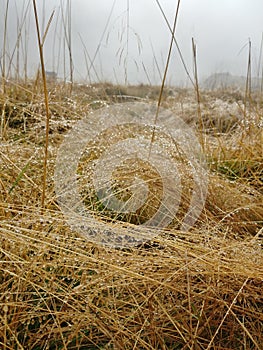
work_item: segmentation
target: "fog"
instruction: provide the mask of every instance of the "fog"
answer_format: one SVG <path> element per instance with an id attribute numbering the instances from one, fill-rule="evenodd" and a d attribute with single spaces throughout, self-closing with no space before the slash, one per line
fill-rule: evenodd
<path id="1" fill-rule="evenodd" d="M 95 0 L 57 0 L 41 1 L 37 0 L 37 6 L 41 31 L 44 32 L 49 18 L 54 9 L 54 16 L 49 27 L 44 45 L 45 70 L 57 72 L 59 79 L 70 79 L 70 64 L 68 44 L 71 46 L 74 80 L 82 82 L 108 81 L 115 83 L 141 84 L 139 83 L 160 84 L 163 73 L 171 39 L 171 34 L 158 5 L 158 1 L 172 27 L 178 1 L 171 0 Z M 262 64 L 261 47 L 263 27 L 263 0 L 181 0 L 175 36 L 187 67 L 191 75 L 193 74 L 193 62 L 192 39 L 196 42 L 198 73 L 200 80 L 213 73 L 228 72 L 234 75 L 246 75 L 249 47 L 248 43 L 251 39 L 252 76 L 262 75 Z M 36 30 L 32 1 L 16 0 L 9 0 L 7 20 L 7 43 L 4 51 L 4 36 L 6 0 L 0 0 L 0 35 L 1 68 L 2 70 L 4 54 L 6 62 L 10 62 L 9 76 L 15 74 L 32 76 L 36 74 L 39 64 Z M 166 83 L 173 84 L 186 85 L 189 81 L 175 45 L 174 44 Z M 20 43 L 18 47 L 17 43 L 18 36 Z"/>

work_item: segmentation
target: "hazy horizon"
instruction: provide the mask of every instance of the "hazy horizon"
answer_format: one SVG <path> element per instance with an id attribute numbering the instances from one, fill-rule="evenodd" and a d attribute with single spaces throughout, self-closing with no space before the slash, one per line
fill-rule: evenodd
<path id="1" fill-rule="evenodd" d="M 84 82 L 101 81 L 136 84 L 145 83 L 156 85 L 160 84 L 164 69 L 171 37 L 169 29 L 158 6 L 158 1 L 144 0 L 118 0 L 89 2 L 84 0 L 51 0 L 43 3 L 37 1 L 39 19 L 42 33 L 53 10 L 55 11 L 45 42 L 44 49 L 46 70 L 58 72 L 58 78 L 69 79 L 69 58 L 65 36 L 65 29 L 71 44 L 75 80 Z M 249 39 L 251 40 L 252 68 L 252 75 L 261 77 L 263 66 L 261 52 L 263 25 L 263 2 L 259 0 L 221 0 L 203 0 L 195 1 L 185 0 L 181 2 L 175 36 L 185 61 L 188 71 L 193 75 L 192 37 L 196 43 L 198 71 L 200 80 L 214 73 L 228 72 L 233 75 L 245 76 L 247 72 L 248 50 Z M 24 1 L 10 0 L 7 21 L 7 45 L 5 55 L 7 63 L 15 49 L 19 31 L 21 27 L 21 38 L 19 58 L 14 54 L 11 69 L 15 72 L 17 59 L 19 61 L 20 73 L 23 77 L 23 65 L 27 59 L 28 75 L 35 75 L 39 65 L 36 31 L 32 1 Z M 166 83 L 185 85 L 189 81 L 175 45 L 174 46 Z M 174 18 L 177 2 L 172 0 L 164 0 L 159 2 L 171 26 Z M 7 0 L 0 0 L 2 10 L 0 17 L 1 36 L 0 41 L 1 69 L 3 58 L 3 47 L 5 11 Z M 70 25 L 70 32 L 66 31 Z M 22 17 L 26 14 L 24 22 Z"/>

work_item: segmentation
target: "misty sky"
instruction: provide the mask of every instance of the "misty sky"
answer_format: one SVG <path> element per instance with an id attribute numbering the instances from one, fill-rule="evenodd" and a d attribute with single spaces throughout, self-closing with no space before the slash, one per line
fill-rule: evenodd
<path id="1" fill-rule="evenodd" d="M 55 9 L 55 13 L 44 46 L 46 70 L 55 70 L 60 78 L 69 78 L 69 58 L 64 34 L 68 29 L 67 3 L 71 3 L 71 41 L 74 69 L 74 79 L 82 81 L 110 81 L 114 83 L 143 83 L 160 84 L 167 56 L 171 36 L 167 25 L 155 0 L 49 0 L 44 2 L 37 0 L 41 29 Z M 189 71 L 193 72 L 192 36 L 196 42 L 198 70 L 200 79 L 213 73 L 228 72 L 234 75 L 246 75 L 248 55 L 248 39 L 252 44 L 252 75 L 261 75 L 263 57 L 259 57 L 263 28 L 263 0 L 181 0 L 178 21 L 176 29 L 176 38 Z M 8 30 L 6 55 L 10 58 L 16 43 L 18 29 L 22 23 L 20 51 L 20 74 L 23 75 L 23 64 L 26 56 L 28 74 L 35 74 L 39 63 L 35 25 L 33 14 L 32 1 L 20 0 L 10 0 L 7 25 Z M 174 47 L 168 73 L 167 83 L 186 85 L 187 77 L 175 46 Z M 177 0 L 158 0 L 172 27 L 177 4 Z M 1 63 L 3 56 L 4 10 L 8 0 L 0 0 L 0 41 Z M 17 63 L 13 57 L 13 71 Z M 27 13 L 26 18 L 23 24 L 23 13 Z"/>

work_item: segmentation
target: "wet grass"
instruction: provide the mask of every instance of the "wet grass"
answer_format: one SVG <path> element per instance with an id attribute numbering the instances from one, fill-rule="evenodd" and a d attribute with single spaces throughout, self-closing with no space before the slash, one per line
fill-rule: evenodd
<path id="1" fill-rule="evenodd" d="M 1 136 L 0 157 L 0 257 L 0 345 L 4 349 L 261 349 L 263 341 L 263 301 L 262 297 L 263 279 L 262 236 L 263 232 L 262 133 L 262 109 L 255 95 L 251 101 L 251 116 L 242 114 L 243 101 L 231 91 L 201 92 L 201 114 L 208 121 L 200 132 L 194 91 L 171 88 L 164 92 L 163 104 L 185 120 L 197 133 L 201 132 L 208 169 L 209 184 L 206 204 L 195 226 L 188 232 L 181 232 L 178 228 L 179 217 L 165 230 L 160 231 L 153 240 L 136 247 L 123 249 L 107 248 L 90 242 L 69 228 L 57 203 L 53 182 L 54 166 L 58 149 L 66 134 L 79 119 L 102 106 L 138 97 L 146 101 L 156 101 L 158 87 L 142 86 L 117 87 L 111 84 L 75 85 L 72 90 L 63 84 L 49 83 L 50 122 L 45 207 L 41 209 L 42 180 L 45 137 L 45 111 L 40 84 L 31 83 L 18 85 L 10 82 L 5 85 L 5 92 L 0 94 Z M 86 204 L 93 211 L 94 229 L 98 220 L 104 220 L 111 228 L 112 222 L 94 195 Z M 190 198 L 183 195 L 180 210 L 184 210 Z M 83 189 L 86 194 L 84 171 L 80 164 Z M 131 215 L 114 218 L 129 221 Z M 158 190 L 154 195 L 161 196 Z"/>

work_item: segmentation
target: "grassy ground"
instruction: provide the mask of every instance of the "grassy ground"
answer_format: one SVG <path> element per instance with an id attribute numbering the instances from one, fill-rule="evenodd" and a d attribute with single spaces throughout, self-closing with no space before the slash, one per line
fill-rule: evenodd
<path id="1" fill-rule="evenodd" d="M 1 131 L 0 161 L 0 238 L 0 347 L 4 349 L 226 349 L 263 349 L 263 257 L 262 246 L 263 224 L 263 140 L 262 99 L 255 94 L 244 100 L 242 93 L 230 91 L 201 92 L 201 106 L 202 121 L 198 118 L 194 90 L 168 89 L 164 91 L 163 106 L 171 109 L 195 130 L 203 146 L 208 166 L 209 180 L 206 204 L 196 225 L 188 232 L 179 232 L 176 222 L 157 236 L 153 241 L 135 248 L 123 249 L 106 248 L 89 242 L 68 227 L 56 200 L 53 177 L 57 151 L 64 137 L 78 119 L 103 105 L 134 100 L 157 101 L 159 87 L 141 86 L 118 87 L 110 84 L 87 86 L 75 85 L 71 94 L 69 88 L 62 84 L 49 84 L 50 122 L 45 207 L 41 208 L 42 181 L 45 138 L 45 108 L 41 86 L 32 82 L 27 85 L 7 84 L 5 93 L 0 94 Z M 102 215 L 99 206 L 94 203 L 94 221 Z"/>

